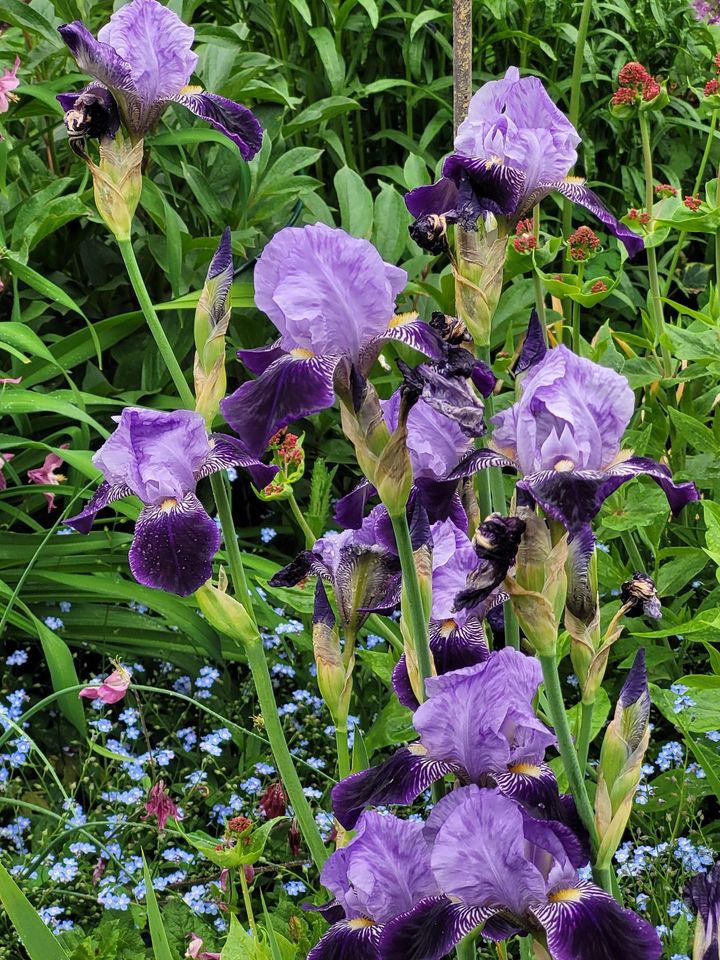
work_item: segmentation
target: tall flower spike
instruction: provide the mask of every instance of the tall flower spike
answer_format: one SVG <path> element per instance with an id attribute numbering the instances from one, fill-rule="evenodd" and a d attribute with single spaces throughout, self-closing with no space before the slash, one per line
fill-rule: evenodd
<path id="1" fill-rule="evenodd" d="M 417 242 L 422 240 L 421 226 L 429 220 L 459 224 L 466 232 L 475 230 L 484 222 L 500 223 L 505 237 L 513 232 L 518 221 L 546 196 L 555 192 L 588 209 L 624 244 L 632 257 L 644 247 L 642 239 L 618 221 L 580 178 L 567 176 L 577 159 L 577 148 L 580 138 L 573 126 L 551 100 L 537 77 L 520 77 L 517 67 L 509 67 L 503 79 L 487 83 L 477 91 L 470 102 L 467 119 L 460 125 L 455 140 L 455 151 L 444 161 L 442 178 L 435 184 L 414 189 L 405 196 L 407 207 L 416 220 L 411 230 Z"/>
<path id="2" fill-rule="evenodd" d="M 276 468 L 266 466 L 247 453 L 240 441 L 226 435 L 208 434 L 201 414 L 185 410 L 168 412 L 126 407 L 117 421 L 118 427 L 93 458 L 93 463 L 103 472 L 105 479 L 83 511 L 66 522 L 81 533 L 88 533 L 98 512 L 113 501 L 135 494 L 142 502 L 144 507 L 138 518 L 129 557 L 131 571 L 137 582 L 184 596 L 191 594 L 211 578 L 213 557 L 221 544 L 219 530 L 196 496 L 197 483 L 202 478 L 231 466 L 241 466 L 250 472 L 257 485 L 264 486 L 275 476 Z"/>
<path id="3" fill-rule="evenodd" d="M 640 780 L 643 758 L 649 742 L 649 726 L 650 702 L 644 649 L 640 648 L 620 694 L 613 719 L 607 729 L 602 745 L 595 802 L 596 822 L 600 845 L 595 862 L 602 867 L 609 866 L 618 847 L 630 816 L 633 798 Z"/>
<path id="4" fill-rule="evenodd" d="M 261 454 L 276 431 L 290 422 L 332 406 L 337 389 L 349 407 L 353 409 L 354 384 L 363 381 L 387 340 L 399 340 L 430 356 L 442 356 L 443 344 L 432 329 L 414 317 L 395 317 L 395 300 L 407 283 L 407 272 L 384 262 L 370 242 L 350 236 L 345 231 L 317 224 L 300 228 L 289 227 L 279 231 L 265 247 L 255 269 L 255 303 L 266 314 L 280 332 L 280 338 L 268 347 L 239 351 L 238 356 L 258 379 L 243 384 L 220 405 L 224 416 L 257 456 Z"/>
<path id="5" fill-rule="evenodd" d="M 425 828 L 432 870 L 443 895 L 428 897 L 385 926 L 380 937 L 380 954 L 383 960 L 440 960 L 465 936 L 481 925 L 483 937 L 501 941 L 515 934 L 529 932 L 548 952 L 553 960 L 659 960 L 663 949 L 654 928 L 598 887 L 579 878 L 573 858 L 572 835 L 558 823 L 533 819 L 520 805 L 497 791 L 467 786 L 444 797 L 433 810 Z"/>
<path id="6" fill-rule="evenodd" d="M 155 0 L 131 0 L 112 14 L 108 23 L 101 28 L 96 39 L 80 20 L 59 27 L 60 34 L 78 65 L 97 81 L 78 94 L 60 94 L 58 98 L 63 108 L 70 116 L 68 126 L 72 134 L 72 124 L 88 109 L 87 93 L 102 88 L 109 90 L 117 106 L 121 120 L 133 143 L 139 142 L 153 130 L 169 103 L 179 103 L 223 133 L 237 145 L 244 159 L 249 160 L 259 151 L 262 143 L 262 128 L 250 110 L 223 97 L 187 86 L 198 61 L 191 49 L 195 34 L 193 29 L 182 22 L 172 10 Z M 99 135 L 89 124 L 84 127 L 87 136 Z M 109 131 L 99 128 L 100 135 L 113 136 Z"/>
<path id="7" fill-rule="evenodd" d="M 225 364 L 225 338 L 230 317 L 230 292 L 233 276 L 233 265 L 230 228 L 225 228 L 217 249 L 211 261 L 195 314 L 194 333 L 196 350 L 194 366 L 194 380 L 197 412 L 201 413 L 209 427 L 219 408 L 220 401 L 225 395 L 227 383 Z"/>

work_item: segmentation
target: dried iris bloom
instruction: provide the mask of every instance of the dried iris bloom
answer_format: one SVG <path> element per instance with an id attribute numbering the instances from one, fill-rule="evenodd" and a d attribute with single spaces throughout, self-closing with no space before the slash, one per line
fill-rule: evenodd
<path id="1" fill-rule="evenodd" d="M 96 80 L 78 94 L 59 94 L 58 99 L 68 115 L 68 128 L 71 134 L 90 136 L 114 136 L 115 119 L 118 114 L 132 141 L 137 143 L 154 128 L 169 103 L 179 103 L 223 133 L 237 145 L 244 159 L 249 160 L 259 151 L 262 143 L 262 127 L 249 109 L 223 97 L 187 86 L 199 59 L 191 50 L 195 35 L 193 28 L 183 23 L 174 12 L 155 0 L 133 0 L 114 12 L 95 38 L 80 20 L 59 27 L 60 34 L 80 68 Z M 114 111 L 104 91 L 109 91 L 116 106 Z"/>
<path id="2" fill-rule="evenodd" d="M 630 617 L 646 616 L 652 619 L 660 619 L 662 615 L 661 603 L 658 597 L 655 582 L 648 574 L 640 571 L 635 571 L 630 580 L 624 582 L 621 587 L 620 599 L 624 609 L 624 615 Z"/>
<path id="3" fill-rule="evenodd" d="M 418 902 L 439 891 L 430 867 L 429 848 L 423 837 L 423 824 L 401 820 L 393 816 L 367 812 L 359 821 L 356 834 L 348 845 L 340 848 L 331 855 L 322 868 L 321 881 L 335 896 L 334 900 L 320 908 L 305 905 L 306 909 L 319 910 L 332 926 L 310 952 L 307 960 L 338 960 L 351 957 L 355 960 L 379 960 L 378 942 L 384 926 L 387 922 L 407 912 Z"/>
<path id="4" fill-rule="evenodd" d="M 202 415 L 186 410 L 170 412 L 126 407 L 117 421 L 118 427 L 92 459 L 104 475 L 104 480 L 82 512 L 66 522 L 81 533 L 88 533 L 98 512 L 110 503 L 131 495 L 137 496 L 144 505 L 136 523 L 129 559 L 131 571 L 137 582 L 184 596 L 191 594 L 211 577 L 213 557 L 219 548 L 220 534 L 216 523 L 205 511 L 195 492 L 199 479 L 232 466 L 240 466 L 248 470 L 258 486 L 263 487 L 274 477 L 277 468 L 266 466 L 247 453 L 240 441 L 227 435 L 208 435 Z"/>
<path id="5" fill-rule="evenodd" d="M 576 148 L 581 140 L 574 127 L 552 101 L 537 77 L 520 77 L 517 67 L 509 67 L 503 79 L 486 83 L 471 99 L 467 117 L 459 127 L 454 143 L 455 151 L 444 161 L 442 178 L 436 184 L 416 188 L 406 195 L 406 204 L 415 221 L 410 233 L 421 244 L 426 236 L 432 241 L 425 246 L 438 253 L 438 238 L 444 234 L 437 224 L 457 223 L 465 230 L 476 230 L 479 222 L 494 217 L 508 236 L 538 202 L 551 193 L 558 193 L 591 211 L 626 247 L 631 257 L 643 248 L 643 239 L 620 223 L 580 178 L 567 176 L 577 160 Z"/>
<path id="6" fill-rule="evenodd" d="M 387 340 L 401 341 L 430 356 L 441 356 L 443 344 L 430 326 L 414 317 L 395 317 L 395 300 L 407 283 L 406 271 L 384 262 L 375 248 L 367 241 L 320 223 L 299 228 L 289 227 L 279 231 L 265 247 L 255 269 L 255 304 L 270 318 L 282 336 L 269 347 L 239 351 L 238 356 L 258 379 L 243 384 L 220 405 L 229 424 L 245 439 L 251 452 L 261 454 L 276 431 L 289 422 L 333 406 L 336 391 L 357 409 L 353 399 Z"/>
<path id="7" fill-rule="evenodd" d="M 448 774 L 455 774 L 465 783 L 495 784 L 504 792 L 557 819 L 573 814 L 559 797 L 556 779 L 544 761 L 546 748 L 556 743 L 554 735 L 536 716 L 531 703 L 543 678 L 538 661 L 509 647 L 491 654 L 481 663 L 426 679 L 427 700 L 414 712 L 413 724 L 420 736 L 419 742 L 400 749 L 385 762 L 344 779 L 332 789 L 333 809 L 338 820 L 347 829 L 351 829 L 366 805 L 410 803 L 430 785 Z"/>
<path id="8" fill-rule="evenodd" d="M 380 953 L 384 960 L 412 959 L 441 960 L 463 937 L 482 924 L 482 936 L 501 941 L 517 933 L 529 933 L 546 948 L 553 960 L 615 960 L 632 957 L 636 960 L 659 960 L 663 948 L 654 928 L 594 884 L 580 879 L 577 869 L 577 850 L 570 832 L 559 823 L 534 819 L 523 807 L 498 791 L 468 786 L 443 798 L 432 811 L 425 828 L 425 838 L 431 845 L 430 857 L 433 874 L 444 895 L 421 900 L 410 911 L 385 925 L 380 938 Z"/>

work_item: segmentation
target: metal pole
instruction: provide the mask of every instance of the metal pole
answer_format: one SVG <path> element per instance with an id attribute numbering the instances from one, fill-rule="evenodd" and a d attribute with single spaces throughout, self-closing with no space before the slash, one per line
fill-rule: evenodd
<path id="1" fill-rule="evenodd" d="M 460 124 L 466 117 L 472 93 L 472 0 L 453 0 L 453 123 L 455 133 Z"/>

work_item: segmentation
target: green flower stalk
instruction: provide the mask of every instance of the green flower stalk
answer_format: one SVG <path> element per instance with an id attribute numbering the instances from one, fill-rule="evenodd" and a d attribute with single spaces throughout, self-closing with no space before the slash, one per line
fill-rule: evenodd
<path id="1" fill-rule="evenodd" d="M 632 810 L 632 801 L 640 781 L 643 758 L 649 743 L 649 724 L 650 702 L 644 649 L 640 648 L 619 697 L 614 717 L 607 729 L 602 746 L 595 802 L 595 820 L 599 842 L 596 863 L 601 869 L 608 869 L 620 843 Z"/>

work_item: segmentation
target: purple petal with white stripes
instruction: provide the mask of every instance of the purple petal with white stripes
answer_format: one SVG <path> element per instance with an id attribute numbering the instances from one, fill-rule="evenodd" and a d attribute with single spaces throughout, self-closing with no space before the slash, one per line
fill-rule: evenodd
<path id="1" fill-rule="evenodd" d="M 622 242 L 631 258 L 637 255 L 644 247 L 644 241 L 642 237 L 623 224 L 610 212 L 597 195 L 582 183 L 571 180 L 542 184 L 547 190 L 557 192 L 577 204 L 585 208 L 595 215 L 600 222 L 618 239 Z"/>
<path id="2" fill-rule="evenodd" d="M 446 896 L 427 897 L 418 903 L 409 911 L 386 924 L 381 934 L 379 948 L 380 960 L 438 960 L 448 954 L 461 939 L 495 914 L 496 910 L 465 906 L 453 902 Z"/>
<path id="3" fill-rule="evenodd" d="M 266 449 L 270 438 L 282 427 L 293 421 L 318 412 L 333 405 L 335 397 L 333 386 L 334 371 L 338 363 L 338 357 L 321 356 L 301 360 L 287 354 L 272 363 L 257 379 L 243 384 L 232 394 L 221 402 L 221 410 L 227 421 L 242 438 L 251 453 L 261 455 Z"/>
<path id="4" fill-rule="evenodd" d="M 113 484 L 103 481 L 90 500 L 79 514 L 67 520 L 66 523 L 80 533 L 86 534 L 90 532 L 97 513 L 112 502 L 133 495 L 133 491 L 126 484 Z"/>
<path id="5" fill-rule="evenodd" d="M 491 212 L 496 215 L 511 217 L 518 213 L 524 191 L 526 178 L 524 172 L 518 168 L 495 161 L 457 154 L 451 154 L 446 160 L 443 167 L 443 175 L 459 184 L 463 173 L 469 178 L 475 197 L 483 212 Z"/>
<path id="6" fill-rule="evenodd" d="M 332 790 L 332 806 L 338 821 L 347 829 L 352 829 L 365 808 L 372 805 L 409 804 L 430 785 L 450 773 L 456 772 L 460 769 L 457 764 L 435 760 L 411 747 L 398 750 L 394 755 L 381 764 L 352 775 L 339 782 Z"/>
<path id="7" fill-rule="evenodd" d="M 381 960 L 378 946 L 382 925 L 361 918 L 341 920 L 333 925 L 310 952 L 306 960 Z"/>
<path id="8" fill-rule="evenodd" d="M 198 479 L 229 467 L 238 466 L 249 471 L 255 485 L 261 489 L 268 485 L 278 472 L 277 466 L 264 464 L 246 450 L 242 442 L 238 439 L 225 434 L 212 434 L 210 438 L 211 444 L 211 452 L 198 473 Z"/>
<path id="9" fill-rule="evenodd" d="M 258 153 L 262 145 L 263 130 L 259 122 L 250 109 L 216 94 L 204 93 L 180 94 L 173 97 L 173 101 L 180 104 L 224 134 L 237 145 L 244 160 L 249 161 Z"/>
<path id="10" fill-rule="evenodd" d="M 188 492 L 181 501 L 169 501 L 158 507 L 146 506 L 141 512 L 136 523 L 134 537 L 129 553 L 129 561 L 132 574 L 139 583 L 183 596 L 191 594 L 206 582 L 212 576 L 212 559 L 220 546 L 220 535 L 217 525 L 208 515 L 195 495 Z"/>
<path id="11" fill-rule="evenodd" d="M 531 912 L 546 932 L 548 949 L 554 960 L 619 960 L 626 957 L 635 960 L 659 960 L 662 953 L 662 946 L 654 927 L 631 911 L 623 908 L 613 897 L 590 883 L 579 880 L 576 885 L 551 892 L 547 904 L 533 908 Z"/>
<path id="12" fill-rule="evenodd" d="M 490 467 L 512 467 L 518 469 L 514 461 L 490 449 L 484 449 L 474 450 L 467 454 L 448 475 L 445 479 L 449 481 L 456 481 L 465 477 L 470 477 L 482 469 Z"/>
<path id="13" fill-rule="evenodd" d="M 273 344 L 262 347 L 250 349 L 242 349 L 237 352 L 237 356 L 251 372 L 257 376 L 261 374 L 273 363 L 277 360 L 288 355 L 286 350 L 283 349 L 278 338 Z"/>
<path id="14" fill-rule="evenodd" d="M 120 92 L 138 100 L 139 95 L 135 87 L 130 64 L 119 55 L 114 48 L 107 43 L 98 41 L 87 29 L 80 20 L 60 26 L 58 31 L 80 68 L 112 90 Z"/>

